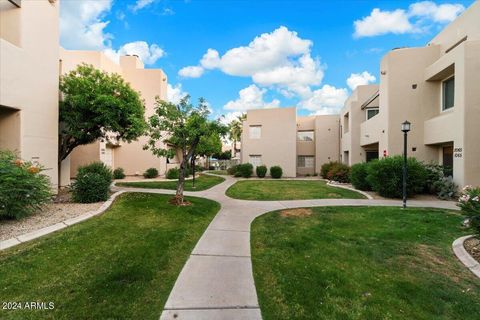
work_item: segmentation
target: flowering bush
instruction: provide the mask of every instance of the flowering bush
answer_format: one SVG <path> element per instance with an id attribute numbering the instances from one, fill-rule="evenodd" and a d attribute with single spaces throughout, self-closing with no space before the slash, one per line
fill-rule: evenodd
<path id="1" fill-rule="evenodd" d="M 469 218 L 471 227 L 472 227 L 476 230 L 477 234 L 480 234 L 480 187 L 474 188 L 470 186 L 466 186 L 462 189 L 462 193 L 459 199 L 457 204 L 461 209 Z"/>
<path id="2" fill-rule="evenodd" d="M 94 162 L 88 165 L 80 167 L 77 172 L 76 179 L 72 186 L 73 201 L 81 203 L 90 203 L 108 200 L 110 188 L 113 179 L 113 175 L 111 169 L 101 162 Z"/>
<path id="3" fill-rule="evenodd" d="M 42 174 L 43 168 L 36 166 L 30 162 L 19 160 L 14 153 L 9 151 L 0 151 L 0 219 L 18 219 L 32 214 L 44 204 L 50 200 L 51 196 L 50 182 L 47 176 Z"/>

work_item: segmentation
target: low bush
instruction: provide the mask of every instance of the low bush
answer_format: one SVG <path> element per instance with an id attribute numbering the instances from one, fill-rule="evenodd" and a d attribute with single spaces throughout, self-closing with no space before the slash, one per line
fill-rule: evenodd
<path id="1" fill-rule="evenodd" d="M 166 178 L 169 179 L 178 179 L 179 177 L 179 169 L 177 168 L 172 168 L 168 170 L 166 174 Z"/>
<path id="2" fill-rule="evenodd" d="M 338 162 L 331 162 L 327 163 L 324 163 L 321 167 L 320 175 L 325 179 L 327 179 L 327 175 L 330 170 L 330 168 Z"/>
<path id="3" fill-rule="evenodd" d="M 463 213 L 465 213 L 468 217 L 470 222 L 470 226 L 473 228 L 477 235 L 480 235 L 480 187 L 474 188 L 470 186 L 463 187 L 463 189 L 460 197 L 457 204 L 461 209 Z"/>
<path id="4" fill-rule="evenodd" d="M 342 163 L 336 162 L 329 167 L 329 171 L 327 172 L 326 177 L 327 179 L 343 183 L 347 183 L 350 182 L 350 167 L 347 165 Z"/>
<path id="5" fill-rule="evenodd" d="M 266 166 L 264 165 L 260 165 L 262 166 L 257 166 L 256 169 L 256 173 L 257 177 L 262 178 L 264 178 L 266 175 L 268 170 Z"/>
<path id="6" fill-rule="evenodd" d="M 144 178 L 145 178 L 149 179 L 158 177 L 158 170 L 155 168 L 148 168 L 143 174 Z"/>
<path id="7" fill-rule="evenodd" d="M 49 180 L 47 176 L 41 173 L 43 168 L 32 164 L 31 162 L 25 162 L 18 158 L 13 152 L 7 151 L 0 151 L 0 219 L 18 219 L 30 215 L 36 211 L 51 198 L 51 192 Z"/>
<path id="8" fill-rule="evenodd" d="M 249 163 L 245 163 L 237 166 L 237 170 L 235 174 L 236 177 L 240 177 L 249 178 L 252 176 L 253 172 L 253 165 Z"/>
<path id="9" fill-rule="evenodd" d="M 367 180 L 368 170 L 367 172 L 368 164 L 369 163 L 359 163 L 352 166 L 351 169 L 350 179 L 353 186 L 357 189 L 367 191 L 371 190 L 371 187 Z"/>
<path id="10" fill-rule="evenodd" d="M 436 188 L 435 187 L 435 183 L 444 177 L 443 167 L 441 165 L 435 164 L 428 164 L 424 165 L 426 172 L 426 176 L 424 192 L 427 193 L 432 194 L 436 194 L 437 192 Z"/>
<path id="11" fill-rule="evenodd" d="M 227 173 L 230 175 L 235 175 L 236 171 L 237 173 L 238 165 L 233 165 L 233 166 L 227 169 Z"/>
<path id="12" fill-rule="evenodd" d="M 82 203 L 90 203 L 107 200 L 109 196 L 110 186 L 113 179 L 113 175 L 111 169 L 101 162 L 95 162 L 88 165 L 80 167 L 77 172 L 76 180 L 72 185 L 72 193 L 74 201 Z"/>
<path id="13" fill-rule="evenodd" d="M 455 198 L 456 197 L 458 188 L 456 184 L 453 182 L 453 178 L 451 176 L 445 177 L 443 176 L 433 183 L 433 187 L 435 190 L 436 194 L 439 199 L 446 200 L 450 200 Z"/>
<path id="14" fill-rule="evenodd" d="M 117 168 L 113 171 L 113 175 L 114 179 L 124 179 L 125 177 L 124 169 L 119 167 L 120 168 Z"/>
<path id="15" fill-rule="evenodd" d="M 393 156 L 384 158 L 370 162 L 367 169 L 368 174 L 367 179 L 368 182 L 374 191 L 378 192 L 380 196 L 391 198 L 402 198 L 403 192 L 403 156 Z M 426 170 L 423 164 L 418 161 L 414 158 L 408 158 L 407 163 L 407 195 L 410 196 L 420 193 L 424 190 L 427 174 Z"/>
<path id="16" fill-rule="evenodd" d="M 279 166 L 272 166 L 270 169 L 270 174 L 272 178 L 277 179 L 281 178 L 282 177 L 283 171 L 281 167 Z"/>

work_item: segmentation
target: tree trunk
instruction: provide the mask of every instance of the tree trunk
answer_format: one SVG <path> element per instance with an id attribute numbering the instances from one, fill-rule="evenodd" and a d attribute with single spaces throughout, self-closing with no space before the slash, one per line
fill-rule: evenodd
<path id="1" fill-rule="evenodd" d="M 233 151 L 231 157 L 231 158 L 235 158 L 236 156 L 236 142 L 238 141 L 234 140 L 234 146 Z"/>
<path id="2" fill-rule="evenodd" d="M 184 189 L 185 175 L 186 163 L 187 159 L 185 154 L 180 165 L 179 176 L 179 180 L 178 178 L 176 193 L 175 197 L 175 201 L 177 205 L 183 205 L 184 201 L 184 194 L 183 196 Z"/>
<path id="3" fill-rule="evenodd" d="M 192 170 L 192 177 L 193 175 L 192 180 L 193 178 L 192 183 L 192 187 L 195 188 L 195 156 L 192 156 L 191 164 Z"/>

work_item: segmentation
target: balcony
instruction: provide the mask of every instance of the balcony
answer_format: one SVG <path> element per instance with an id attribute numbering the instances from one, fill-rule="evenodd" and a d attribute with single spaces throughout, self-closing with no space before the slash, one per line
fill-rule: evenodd
<path id="1" fill-rule="evenodd" d="M 25 87 L 24 79 L 27 79 L 27 71 L 24 66 L 25 56 L 24 50 L 16 46 L 10 42 L 0 38 L 0 105 L 7 106 L 13 108 L 19 109 L 23 104 L 25 92 L 21 89 Z"/>
<path id="2" fill-rule="evenodd" d="M 463 135 L 463 130 L 461 113 L 455 111 L 455 107 L 450 110 L 446 111 L 439 115 L 424 122 L 424 144 L 429 145 L 443 143 L 451 141 L 459 140 Z"/>
<path id="3" fill-rule="evenodd" d="M 383 128 L 382 123 L 382 118 L 379 113 L 377 115 L 361 123 L 360 130 L 360 145 L 363 146 L 372 144 L 379 143 Z"/>

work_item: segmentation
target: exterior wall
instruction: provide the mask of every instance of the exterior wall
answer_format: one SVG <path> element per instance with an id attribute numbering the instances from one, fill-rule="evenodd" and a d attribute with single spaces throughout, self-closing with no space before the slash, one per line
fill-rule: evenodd
<path id="1" fill-rule="evenodd" d="M 340 111 L 341 145 L 341 161 L 349 165 L 365 161 L 365 153 L 361 145 L 361 124 L 366 120 L 366 111 L 362 109 L 362 104 L 364 103 L 378 91 L 378 85 L 362 85 L 357 87 L 345 103 L 344 108 Z M 348 153 L 348 158 L 347 160 L 346 153 Z M 348 113 L 348 121 L 346 116 Z M 379 117 L 378 115 L 373 118 Z"/>
<path id="2" fill-rule="evenodd" d="M 285 177 L 296 177 L 296 108 L 277 108 L 275 109 L 270 109 L 248 110 L 246 119 L 243 123 L 241 161 L 243 163 L 249 162 L 249 155 L 261 155 L 263 164 L 269 168 L 275 165 L 281 166 Z M 262 126 L 260 139 L 249 139 L 249 125 L 260 125 Z"/>
<path id="3" fill-rule="evenodd" d="M 134 90 L 138 91 L 145 103 L 145 116 L 149 118 L 154 112 L 155 100 L 157 96 L 161 99 L 166 99 L 167 82 L 167 78 L 163 71 L 159 69 L 144 69 L 143 63 L 136 56 L 121 56 L 119 64 L 115 63 L 101 52 L 91 51 L 77 51 L 61 49 L 61 72 L 64 74 L 76 68 L 79 64 L 84 63 L 91 64 L 95 67 L 107 72 L 120 74 L 131 86 Z M 83 146 L 77 147 L 70 157 L 70 176 L 75 176 L 79 166 L 102 159 L 101 155 L 111 151 L 106 148 L 112 148 L 113 168 L 122 167 L 127 175 L 134 175 L 141 174 L 147 169 L 151 167 L 157 168 L 160 174 L 164 174 L 167 169 L 167 162 L 165 158 L 159 158 L 155 156 L 148 150 L 142 150 L 147 141 L 147 137 L 141 137 L 137 140 L 130 143 L 121 142 L 117 145 L 113 146 L 102 145 L 98 147 L 98 143 L 94 143 L 93 146 Z M 96 154 L 93 154 L 91 150 L 95 150 Z M 174 164 L 168 164 L 170 168 Z M 65 180 L 65 185 L 69 182 Z"/>
<path id="4" fill-rule="evenodd" d="M 331 161 L 339 161 L 340 157 L 340 119 L 338 115 L 324 115 L 315 117 L 315 143 L 316 147 L 315 168 L 315 172 L 319 174 L 322 165 Z"/>
<path id="5" fill-rule="evenodd" d="M 39 163 L 47 169 L 44 173 L 49 176 L 54 191 L 58 185 L 58 76 L 58 65 L 59 51 L 58 47 L 59 31 L 59 6 L 58 2 L 51 3 L 46 0 L 22 1 L 22 8 L 17 8 L 7 1 L 0 1 L 0 149 L 14 148 L 23 159 Z"/>
<path id="6" fill-rule="evenodd" d="M 296 158 L 297 164 L 296 175 L 313 175 L 317 169 L 315 167 L 309 168 L 298 167 L 298 156 L 316 156 L 316 137 L 314 133 L 314 141 L 303 141 L 299 140 L 296 133 Z M 297 132 L 304 131 L 313 131 L 315 134 L 315 126 L 316 122 L 315 120 L 315 116 L 310 116 L 306 117 L 299 117 L 296 119 L 297 127 Z"/>

